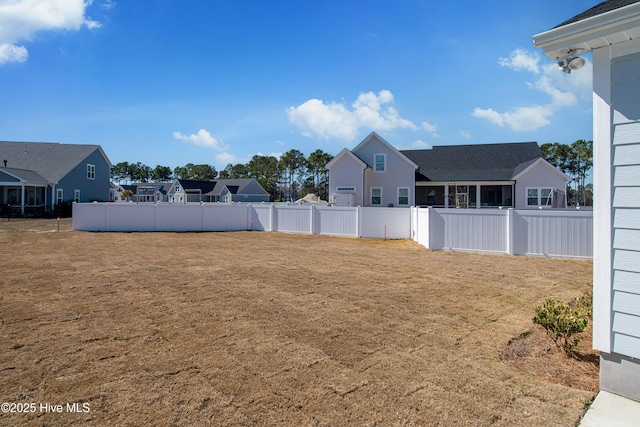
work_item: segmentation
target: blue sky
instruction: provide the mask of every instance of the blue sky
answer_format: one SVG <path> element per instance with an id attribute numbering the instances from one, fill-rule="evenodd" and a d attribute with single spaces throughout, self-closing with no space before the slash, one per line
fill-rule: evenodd
<path id="1" fill-rule="evenodd" d="M 451 2 L 427 0 L 368 1 L 130 0 L 0 0 L 0 140 L 100 144 L 113 164 L 124 161 L 175 167 L 190 163 L 208 163 L 221 170 L 229 163 L 247 163 L 254 154 L 278 155 L 295 148 L 307 155 L 318 148 L 335 155 L 343 148 L 352 148 L 373 130 L 399 149 L 420 148 L 442 145 L 529 141 L 570 143 L 578 139 L 592 139 L 591 63 L 568 76 L 532 45 L 532 35 L 543 32 L 597 4 L 598 0 L 476 1 Z"/>

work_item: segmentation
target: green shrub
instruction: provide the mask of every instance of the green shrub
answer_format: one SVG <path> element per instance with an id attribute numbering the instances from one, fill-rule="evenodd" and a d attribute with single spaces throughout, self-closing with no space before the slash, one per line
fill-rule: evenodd
<path id="1" fill-rule="evenodd" d="M 582 332 L 586 329 L 591 310 L 591 306 L 585 307 L 589 300 L 586 294 L 576 299 L 576 308 L 572 309 L 569 305 L 563 301 L 551 297 L 545 301 L 543 305 L 535 308 L 536 315 L 533 319 L 533 322 L 544 327 L 547 333 L 555 342 L 560 347 L 566 352 L 569 353 L 578 345 L 583 337 L 575 335 Z"/>
<path id="2" fill-rule="evenodd" d="M 588 318 L 592 319 L 592 315 L 593 297 L 592 292 L 586 291 L 581 295 L 576 298 L 576 303 L 577 309 L 583 309 L 584 313 Z"/>

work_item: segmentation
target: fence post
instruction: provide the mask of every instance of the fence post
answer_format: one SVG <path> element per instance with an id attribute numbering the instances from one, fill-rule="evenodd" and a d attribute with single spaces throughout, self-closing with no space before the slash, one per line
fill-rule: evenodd
<path id="1" fill-rule="evenodd" d="M 514 255 L 514 212 L 513 208 L 508 208 L 507 212 L 506 223 L 506 247 L 508 255 Z"/>
<path id="2" fill-rule="evenodd" d="M 105 223 L 104 227 L 106 232 L 109 232 L 110 230 L 110 203 L 107 203 L 106 206 L 105 219 Z"/>
<path id="3" fill-rule="evenodd" d="M 411 209 L 411 218 L 412 240 L 415 242 L 419 241 L 418 240 L 418 234 L 419 230 L 418 219 L 418 212 L 419 207 L 417 206 L 412 206 Z"/>
<path id="4" fill-rule="evenodd" d="M 356 209 L 356 237 L 361 237 L 361 206 L 357 206 Z"/>
<path id="5" fill-rule="evenodd" d="M 277 231 L 275 227 L 276 220 L 275 217 L 276 211 L 275 204 L 271 204 L 270 207 L 270 231 Z"/>
<path id="6" fill-rule="evenodd" d="M 315 210 L 313 205 L 310 205 L 310 234 L 313 235 L 314 233 L 314 222 Z"/>
<path id="7" fill-rule="evenodd" d="M 431 222 L 433 210 L 433 206 L 429 206 L 426 211 L 426 219 L 425 223 L 426 229 L 426 237 L 424 245 L 427 249 L 431 250 L 432 246 L 431 241 Z"/>

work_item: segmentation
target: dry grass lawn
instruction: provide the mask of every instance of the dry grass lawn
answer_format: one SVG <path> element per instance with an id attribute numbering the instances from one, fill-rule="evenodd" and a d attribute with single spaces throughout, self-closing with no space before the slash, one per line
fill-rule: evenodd
<path id="1" fill-rule="evenodd" d="M 91 233 L 70 231 L 70 220 L 63 220 L 58 233 L 56 220 L 0 220 L 0 402 L 36 404 L 34 413 L 0 413 L 0 425 L 86 425 L 339 426 L 410 425 L 433 426 L 574 426 L 597 391 L 567 386 L 518 367 L 516 355 L 532 352 L 511 347 L 520 335 L 532 329 L 533 309 L 551 295 L 569 300 L 591 287 L 592 262 L 584 261 L 429 251 L 409 241 L 387 241 L 260 232 L 208 233 Z M 589 355 L 575 361 L 578 370 L 594 364 Z M 69 413 L 66 403 L 77 403 L 88 412 Z M 62 405 L 62 413 L 46 412 L 45 404 Z"/>

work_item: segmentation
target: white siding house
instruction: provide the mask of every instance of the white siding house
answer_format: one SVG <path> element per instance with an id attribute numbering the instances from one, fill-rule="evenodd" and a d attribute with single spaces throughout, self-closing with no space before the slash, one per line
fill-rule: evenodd
<path id="1" fill-rule="evenodd" d="M 408 207 L 414 205 L 415 172 L 418 166 L 373 131 L 351 151 L 345 149 L 326 165 L 329 172 L 329 192 L 332 203 L 340 205 L 344 199 L 343 194 L 353 194 L 352 205 L 388 207 L 386 206 Z"/>
<path id="2" fill-rule="evenodd" d="M 490 208 L 505 207 L 528 208 L 566 208 L 566 187 L 569 177 L 542 158 L 542 153 L 537 142 L 440 146 L 422 150 L 397 150 L 376 133 L 372 133 L 352 150 L 344 149 L 326 166 L 329 171 L 329 186 L 330 202 L 336 205 L 394 207 L 424 206 L 470 208 Z"/>
<path id="3" fill-rule="evenodd" d="M 640 401 L 640 38 L 640 3 L 636 1 L 612 0 L 604 2 L 551 30 L 534 36 L 534 44 L 553 60 L 562 61 L 588 51 L 593 52 L 594 168 L 594 348 L 601 351 L 600 377 L 601 389 L 621 396 Z"/>

